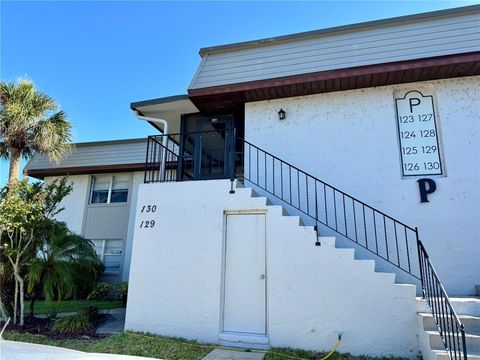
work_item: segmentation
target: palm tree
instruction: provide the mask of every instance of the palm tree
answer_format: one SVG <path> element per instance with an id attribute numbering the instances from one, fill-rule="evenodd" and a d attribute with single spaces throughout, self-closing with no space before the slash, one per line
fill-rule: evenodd
<path id="1" fill-rule="evenodd" d="M 32 82 L 26 79 L 21 79 L 14 83 L 0 82 L 0 158 L 10 159 L 9 177 L 8 184 L 12 185 L 18 178 L 21 158 L 29 158 L 36 152 L 47 155 L 51 161 L 58 163 L 63 157 L 71 151 L 71 125 L 64 111 L 56 111 L 57 106 L 53 98 L 37 90 Z"/>
<path id="2" fill-rule="evenodd" d="M 96 253 L 92 242 L 70 232 L 65 223 L 52 220 L 47 220 L 44 225 L 44 246 L 37 252 L 37 256 L 30 262 L 27 270 L 28 288 L 29 292 L 36 290 L 44 294 L 47 301 L 61 300 L 74 295 L 80 284 L 87 284 L 91 287 L 95 282 L 99 273 L 103 270 L 103 266 Z M 33 314 L 33 305 L 34 299 L 32 299 L 31 308 L 29 308 Z"/>

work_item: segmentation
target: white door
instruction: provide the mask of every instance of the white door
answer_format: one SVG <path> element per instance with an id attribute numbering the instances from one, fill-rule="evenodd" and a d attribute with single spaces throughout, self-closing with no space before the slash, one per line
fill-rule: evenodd
<path id="1" fill-rule="evenodd" d="M 223 331 L 230 332 L 237 332 L 257 334 L 266 334 L 266 281 L 265 276 L 266 272 L 265 259 L 265 214 L 235 214 L 226 216 L 225 274 L 224 279 L 224 298 Z"/>

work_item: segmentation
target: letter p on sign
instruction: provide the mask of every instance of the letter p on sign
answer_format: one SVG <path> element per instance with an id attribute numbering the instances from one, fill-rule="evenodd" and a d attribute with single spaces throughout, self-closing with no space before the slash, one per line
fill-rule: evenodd
<path id="1" fill-rule="evenodd" d="M 425 202 L 429 202 L 428 197 L 428 195 L 436 191 L 436 184 L 434 180 L 426 178 L 422 178 L 422 179 L 417 180 L 417 182 L 419 186 L 420 198 L 420 202 L 424 203 Z"/>

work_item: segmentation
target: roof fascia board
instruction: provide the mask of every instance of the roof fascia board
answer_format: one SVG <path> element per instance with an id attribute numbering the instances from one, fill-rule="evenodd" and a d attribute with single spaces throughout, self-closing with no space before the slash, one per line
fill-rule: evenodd
<path id="1" fill-rule="evenodd" d="M 189 96 L 187 94 L 183 94 L 181 95 L 176 95 L 165 97 L 146 100 L 143 101 L 133 102 L 129 105 L 132 110 L 137 110 L 137 108 L 147 106 L 160 104 L 182 100 L 188 100 Z"/>
<path id="2" fill-rule="evenodd" d="M 132 164 L 104 165 L 91 166 L 75 167 L 66 167 L 34 169 L 27 169 L 27 175 L 39 179 L 43 179 L 49 176 L 60 176 L 77 175 L 90 174 L 107 173 L 122 172 L 145 171 L 145 163 L 134 163 Z"/>
<path id="3" fill-rule="evenodd" d="M 264 79 L 240 83 L 221 85 L 203 88 L 193 89 L 189 89 L 189 94 L 192 99 L 199 96 L 207 96 L 245 91 L 275 86 L 285 86 L 302 83 L 304 82 L 343 78 L 351 76 L 367 75 L 377 73 L 384 73 L 392 71 L 414 69 L 418 69 L 431 66 L 445 65 L 466 62 L 479 61 L 480 55 L 480 51 L 471 53 L 447 55 L 434 58 L 426 58 L 387 63 L 376 64 L 350 68 L 337 69 L 318 72 L 287 76 L 278 78 Z"/>
<path id="4" fill-rule="evenodd" d="M 109 145 L 132 144 L 136 144 L 136 143 L 140 144 L 146 142 L 146 138 L 135 138 L 133 139 L 128 139 L 110 140 L 100 141 L 86 142 L 74 143 L 73 145 L 76 147 L 80 147 L 99 146 Z"/>

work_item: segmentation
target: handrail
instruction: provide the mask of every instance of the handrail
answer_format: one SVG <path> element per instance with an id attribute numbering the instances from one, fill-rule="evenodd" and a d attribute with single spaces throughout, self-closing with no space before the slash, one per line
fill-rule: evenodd
<path id="1" fill-rule="evenodd" d="M 455 311 L 419 237 L 418 229 L 410 226 L 375 208 L 318 178 L 266 151 L 238 136 L 235 140 L 236 147 L 224 161 L 229 161 L 232 172 L 230 177 L 232 181 L 236 179 L 253 185 L 287 204 L 314 220 L 317 232 L 320 224 L 332 230 L 377 256 L 421 282 L 423 296 L 427 301 L 447 352 L 452 359 L 467 360 L 466 340 L 464 327 Z M 166 147 L 158 139 L 166 135 L 180 150 L 186 135 L 198 136 L 217 131 L 207 131 L 152 136 L 148 138 L 146 162 L 145 182 L 184 181 L 195 179 L 184 170 L 191 165 L 192 157 L 180 153 Z M 159 174 L 160 163 L 164 159 L 158 154 L 163 154 L 167 164 L 165 174 Z M 235 163 L 235 155 L 241 155 L 239 164 Z M 321 245 L 317 239 L 316 245 Z M 171 170 L 167 176 L 167 169 Z"/>
<path id="2" fill-rule="evenodd" d="M 293 165 L 262 149 L 246 140 L 239 139 L 243 146 L 242 150 L 244 163 L 243 172 L 235 174 L 234 178 L 241 178 L 258 187 L 311 218 L 318 230 L 320 224 L 332 230 L 386 261 L 397 268 L 419 280 L 419 270 L 412 265 L 411 257 L 416 253 L 416 233 L 415 229 L 335 187 L 313 176 Z"/>
<path id="3" fill-rule="evenodd" d="M 256 148 L 279 161 L 280 161 L 284 164 L 289 166 L 303 174 L 309 176 L 331 188 L 340 193 L 348 195 L 348 194 L 326 182 L 315 177 L 305 172 L 304 170 L 300 169 L 294 165 L 287 162 L 268 152 L 262 149 L 246 140 L 239 138 L 241 140 L 251 146 Z M 404 226 L 410 230 L 415 231 L 415 229 L 392 217 L 377 209 L 376 209 L 360 200 L 356 199 L 356 201 L 372 210 L 373 210 L 400 224 Z"/>
<path id="4" fill-rule="evenodd" d="M 425 298 L 431 309 L 434 320 L 439 332 L 446 351 L 451 359 L 460 359 L 467 360 L 467 353 L 465 332 L 465 328 L 459 317 L 453 307 L 445 289 L 426 251 L 422 242 L 418 239 L 418 249 L 419 253 L 422 282 L 422 288 L 423 298 Z"/>

